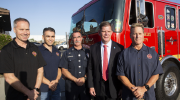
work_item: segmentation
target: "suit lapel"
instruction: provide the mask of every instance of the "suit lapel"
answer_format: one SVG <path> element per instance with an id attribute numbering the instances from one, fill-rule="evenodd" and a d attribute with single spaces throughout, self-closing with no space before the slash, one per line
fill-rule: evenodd
<path id="1" fill-rule="evenodd" d="M 108 65 L 109 68 L 113 66 L 110 65 L 112 64 L 114 59 L 113 59 L 115 55 L 115 52 L 114 52 L 116 48 L 115 44 L 112 40 L 111 50 L 110 55 L 110 56 L 109 60 L 110 58 L 109 63 L 109 67 Z"/>
<path id="2" fill-rule="evenodd" d="M 101 57 L 101 42 L 98 42 L 96 49 L 96 54 L 97 60 L 99 64 L 98 64 L 100 67 L 101 72 L 102 70 Z"/>

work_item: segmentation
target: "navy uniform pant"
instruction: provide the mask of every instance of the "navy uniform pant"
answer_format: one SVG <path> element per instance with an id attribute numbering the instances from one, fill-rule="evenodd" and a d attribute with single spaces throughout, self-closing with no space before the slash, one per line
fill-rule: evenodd
<path id="1" fill-rule="evenodd" d="M 85 84 L 82 86 L 77 86 L 74 82 L 70 81 L 72 82 L 67 82 L 67 79 L 66 81 L 66 91 L 65 89 L 66 100 L 91 100 L 91 98 L 88 90 L 90 89 L 86 88 L 85 89 Z"/>

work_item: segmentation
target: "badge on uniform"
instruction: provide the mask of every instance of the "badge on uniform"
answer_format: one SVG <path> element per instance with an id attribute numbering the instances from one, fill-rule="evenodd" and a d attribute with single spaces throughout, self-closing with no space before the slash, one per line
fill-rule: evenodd
<path id="1" fill-rule="evenodd" d="M 149 53 L 147 56 L 148 59 L 151 59 L 152 57 L 151 53 L 150 55 Z"/>
<path id="2" fill-rule="evenodd" d="M 59 56 L 59 54 L 60 53 L 56 52 L 56 55 Z"/>
<path id="3" fill-rule="evenodd" d="M 37 54 L 34 50 L 32 53 L 34 56 L 35 58 Z"/>

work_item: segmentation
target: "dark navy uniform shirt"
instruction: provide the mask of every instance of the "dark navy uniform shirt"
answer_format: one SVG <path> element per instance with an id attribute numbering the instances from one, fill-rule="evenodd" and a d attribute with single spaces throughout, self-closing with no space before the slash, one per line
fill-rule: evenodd
<path id="1" fill-rule="evenodd" d="M 58 49 L 53 46 L 52 48 L 52 52 L 51 52 L 46 48 L 42 45 L 38 47 L 40 48 L 39 49 L 43 57 L 47 64 L 48 65 L 44 66 L 44 77 L 48 79 L 50 81 L 55 80 L 57 77 L 58 71 L 60 60 L 60 59 L 61 54 Z M 42 83 L 41 86 L 41 92 L 48 92 L 49 88 L 48 85 Z"/>
<path id="2" fill-rule="evenodd" d="M 130 81 L 133 85 L 138 86 L 144 86 L 149 80 L 153 75 L 162 74 L 163 72 L 162 67 L 159 61 L 159 56 L 155 51 L 155 50 L 144 45 L 143 46 L 140 51 L 136 50 L 131 44 L 131 46 L 123 51 L 120 55 L 118 59 L 117 70 L 117 75 L 124 76 L 126 76 Z M 123 90 L 122 99 L 125 100 L 136 100 L 136 98 L 130 90 L 125 86 L 123 86 Z M 146 92 L 145 93 L 143 98 L 146 100 L 156 100 L 155 95 L 154 89 L 154 85 Z"/>
<path id="3" fill-rule="evenodd" d="M 70 48 L 66 51 L 64 52 L 60 62 L 60 65 L 59 66 L 63 68 L 68 69 L 68 70 L 73 76 L 77 78 L 84 77 L 87 72 L 87 63 L 89 55 L 89 51 L 83 47 L 81 48 L 83 49 L 78 50 L 73 47 Z M 72 88 L 71 87 L 72 84 L 76 85 L 75 84 L 75 83 L 67 79 L 66 82 L 66 90 L 71 91 Z"/>

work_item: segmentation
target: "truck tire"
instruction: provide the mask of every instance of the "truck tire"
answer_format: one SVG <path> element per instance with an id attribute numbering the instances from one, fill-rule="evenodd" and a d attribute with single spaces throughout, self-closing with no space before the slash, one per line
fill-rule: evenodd
<path id="1" fill-rule="evenodd" d="M 159 100 L 176 100 L 179 94 L 180 88 L 180 80 L 179 75 L 180 77 L 180 72 L 178 67 L 175 63 L 170 61 L 166 61 L 162 66 L 163 66 L 163 70 L 164 74 L 160 75 L 160 76 L 157 82 L 156 83 L 156 90 L 155 88 L 156 94 L 156 99 Z"/>
<path id="2" fill-rule="evenodd" d="M 63 50 L 63 47 L 62 46 L 58 49 Z"/>

